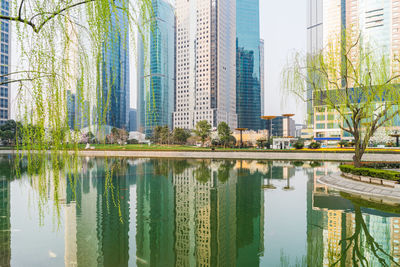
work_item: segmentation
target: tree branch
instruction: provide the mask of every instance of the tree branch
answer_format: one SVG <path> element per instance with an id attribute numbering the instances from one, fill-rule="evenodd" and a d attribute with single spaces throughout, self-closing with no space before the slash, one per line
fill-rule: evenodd
<path id="1" fill-rule="evenodd" d="M 35 33 L 39 33 L 41 30 L 50 20 L 64 12 L 75 7 L 93 2 L 98 0 L 87 0 L 72 4 L 53 12 L 44 12 L 38 13 L 33 16 L 29 19 L 20 17 L 22 16 L 22 9 L 24 2 L 24 0 L 22 0 L 22 1 L 19 8 L 19 12 L 17 17 L 14 16 L 0 15 L 0 19 L 18 22 L 28 25 L 32 28 Z M 42 16 L 47 13 L 51 14 L 45 18 L 41 22 L 37 24 L 32 21 L 38 16 Z"/>

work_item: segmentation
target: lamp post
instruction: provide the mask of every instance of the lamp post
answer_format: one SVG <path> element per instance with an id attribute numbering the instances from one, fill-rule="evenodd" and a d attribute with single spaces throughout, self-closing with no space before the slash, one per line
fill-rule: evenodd
<path id="1" fill-rule="evenodd" d="M 237 128 L 234 130 L 240 131 L 240 148 L 244 147 L 243 146 L 242 137 L 242 132 L 248 129 L 246 128 Z"/>

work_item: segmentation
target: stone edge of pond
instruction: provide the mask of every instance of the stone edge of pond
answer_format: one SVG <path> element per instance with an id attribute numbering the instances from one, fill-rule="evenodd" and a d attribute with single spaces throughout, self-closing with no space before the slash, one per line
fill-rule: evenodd
<path id="1" fill-rule="evenodd" d="M 342 177 L 340 173 L 334 173 L 329 175 L 324 176 L 318 179 L 318 182 L 331 188 L 348 193 L 360 195 L 365 197 L 369 197 L 381 199 L 385 199 L 400 202 L 400 189 L 396 188 L 393 188 L 357 181 Z"/>
<path id="2" fill-rule="evenodd" d="M 183 151 L 153 151 L 143 150 L 139 151 L 121 150 L 79 150 L 78 153 L 80 156 L 95 157 L 121 157 L 144 158 L 180 158 L 203 159 L 234 159 L 257 160 L 291 160 L 300 161 L 304 160 L 325 161 L 337 161 L 339 162 L 352 161 L 353 154 L 349 153 L 328 153 L 318 152 L 313 153 L 293 152 L 289 153 L 285 152 L 270 152 L 226 151 L 227 152 L 219 151 Z M 395 154 L 369 153 L 364 155 L 363 160 L 366 161 L 400 161 L 400 153 Z M 15 154 L 16 150 L 0 150 L 0 154 Z M 77 153 L 71 150 L 69 153 Z"/>

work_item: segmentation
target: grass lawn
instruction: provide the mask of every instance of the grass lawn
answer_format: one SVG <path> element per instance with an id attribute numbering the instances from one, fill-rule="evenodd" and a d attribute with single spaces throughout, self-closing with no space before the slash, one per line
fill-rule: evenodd
<path id="1" fill-rule="evenodd" d="M 202 147 L 183 145 L 160 145 L 154 144 L 150 145 L 144 144 L 130 144 L 126 145 L 108 144 L 93 144 L 90 146 L 96 148 L 93 150 L 119 150 L 142 151 L 205 151 L 210 152 L 212 148 L 206 147 Z M 283 152 L 294 153 L 298 152 L 311 153 L 354 153 L 354 148 L 330 148 L 310 149 L 306 148 L 297 150 L 295 149 L 289 149 L 283 150 L 277 149 L 271 150 L 273 149 L 242 148 L 244 149 L 234 148 L 219 148 L 219 147 L 214 149 L 216 151 L 233 152 L 237 151 L 246 152 Z M 400 149 L 385 149 L 371 148 L 367 149 L 366 153 L 376 153 L 387 154 L 400 153 Z M 0 150 L 14 150 L 16 147 L 0 147 Z M 79 144 L 78 147 L 79 150 L 85 150 L 86 144 Z M 74 149 L 72 145 L 70 149 Z"/>
<path id="2" fill-rule="evenodd" d="M 150 145 L 144 144 L 124 145 L 96 144 L 91 146 L 98 150 L 149 150 L 172 151 L 211 151 L 211 148 L 183 145 L 160 145 L 154 144 Z M 241 149 L 237 148 L 215 148 L 215 151 L 222 151 L 231 152 L 238 151 L 261 152 L 296 152 L 319 153 L 354 153 L 354 148 L 331 148 L 309 149 L 307 148 L 298 150 L 294 149 L 284 150 L 274 149 L 276 150 L 268 149 L 246 148 Z M 383 149 L 371 148 L 367 149 L 366 153 L 400 153 L 400 149 Z M 79 149 L 84 150 L 85 145 L 79 145 Z"/>

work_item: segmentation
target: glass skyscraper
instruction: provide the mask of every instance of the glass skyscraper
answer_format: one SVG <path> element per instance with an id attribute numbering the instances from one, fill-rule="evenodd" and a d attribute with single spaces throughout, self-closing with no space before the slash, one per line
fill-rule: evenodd
<path id="1" fill-rule="evenodd" d="M 168 125 L 170 129 L 173 127 L 172 116 L 174 111 L 175 101 L 175 20 L 174 9 L 172 5 L 166 1 L 160 0 L 152 0 L 153 11 L 153 15 L 150 22 L 146 21 L 141 23 L 141 32 L 139 32 L 138 55 L 138 70 L 137 74 L 138 88 L 137 108 L 138 116 L 138 130 L 145 133 L 147 135 L 151 135 L 154 127 Z"/>
<path id="2" fill-rule="evenodd" d="M 11 51 L 10 50 L 10 43 L 11 39 L 10 34 L 10 22 L 6 20 L 1 20 L 1 30 L 0 28 L 1 33 L 0 46 L 1 46 L 0 55 L 0 64 L 1 62 L 0 69 L 0 79 L 2 83 L 7 80 L 8 77 L 6 76 L 9 72 L 10 64 L 11 59 L 10 58 Z M 10 118 L 10 88 L 9 84 L 2 84 L 0 87 L 0 125 L 2 124 Z M 10 9 L 9 0 L 1 0 L 1 13 L 4 15 L 9 15 Z"/>
<path id="3" fill-rule="evenodd" d="M 259 130 L 261 126 L 261 97 L 260 74 L 260 49 L 259 0 L 236 0 L 236 106 L 238 121 L 238 127 L 242 128 L 246 128 L 254 130 Z"/>
<path id="4" fill-rule="evenodd" d="M 128 128 L 128 116 L 130 108 L 129 101 L 129 26 L 127 14 L 123 9 L 110 7 L 113 9 L 110 13 L 111 19 L 110 29 L 106 40 L 103 46 L 103 52 L 101 66 L 101 89 L 100 93 L 102 97 L 100 98 L 98 107 L 102 107 L 98 112 L 99 123 L 104 124 L 118 128 Z M 121 1 L 115 1 L 117 7 Z"/>

